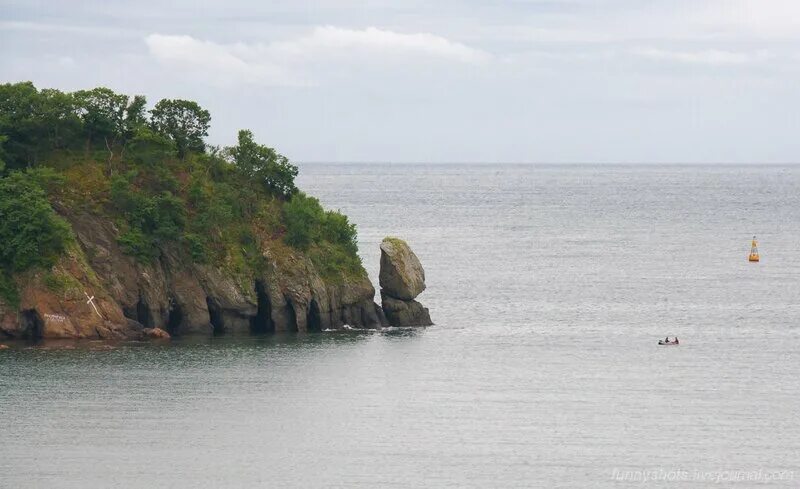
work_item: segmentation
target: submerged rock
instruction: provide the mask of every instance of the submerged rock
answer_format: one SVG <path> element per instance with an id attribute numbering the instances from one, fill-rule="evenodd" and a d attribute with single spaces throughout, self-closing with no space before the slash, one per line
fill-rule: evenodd
<path id="1" fill-rule="evenodd" d="M 428 309 L 414 299 L 426 288 L 424 270 L 419 260 L 404 240 L 387 236 L 381 244 L 380 281 L 381 288 L 382 308 L 389 325 L 398 327 L 419 326 L 433 325 Z"/>

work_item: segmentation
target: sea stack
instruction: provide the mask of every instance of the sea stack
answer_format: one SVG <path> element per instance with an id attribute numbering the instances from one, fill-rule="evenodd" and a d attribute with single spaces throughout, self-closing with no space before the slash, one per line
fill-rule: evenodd
<path id="1" fill-rule="evenodd" d="M 430 317 L 428 309 L 414 299 L 426 288 L 424 270 L 418 258 L 410 248 L 406 242 L 398 238 L 385 237 L 380 246 L 381 254 L 379 281 L 381 288 L 382 307 L 389 324 L 398 327 L 421 326 L 428 326 L 433 324 Z"/>

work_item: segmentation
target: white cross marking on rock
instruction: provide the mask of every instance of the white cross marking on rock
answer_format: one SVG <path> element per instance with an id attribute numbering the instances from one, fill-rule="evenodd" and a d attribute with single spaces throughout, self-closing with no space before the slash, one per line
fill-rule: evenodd
<path id="1" fill-rule="evenodd" d="M 89 296 L 87 292 L 85 292 L 85 296 L 88 298 L 87 304 L 91 305 L 98 316 L 102 318 L 103 317 L 99 311 L 94 303 L 94 296 Z"/>

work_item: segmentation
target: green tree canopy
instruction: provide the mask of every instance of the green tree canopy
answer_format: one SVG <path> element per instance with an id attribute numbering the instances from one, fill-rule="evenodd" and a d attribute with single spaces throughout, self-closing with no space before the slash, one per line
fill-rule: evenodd
<path id="1" fill-rule="evenodd" d="M 238 145 L 228 148 L 227 151 L 232 161 L 241 172 L 253 179 L 262 182 L 271 192 L 284 197 L 289 197 L 297 191 L 294 180 L 298 173 L 298 168 L 290 163 L 286 157 L 278 153 L 272 148 L 255 143 L 252 131 L 247 130 L 240 130 L 238 134 Z"/>
<path id="2" fill-rule="evenodd" d="M 180 158 L 185 158 L 188 152 L 203 152 L 205 145 L 203 138 L 207 136 L 211 117 L 209 112 L 192 101 L 163 99 L 157 103 L 151 112 L 151 124 L 154 130 L 168 137 L 174 141 Z"/>
<path id="3" fill-rule="evenodd" d="M 0 85 L 0 134 L 8 138 L 5 146 L 5 161 L 8 167 L 14 169 L 30 167 L 36 164 L 41 157 L 54 150 L 67 148 L 74 143 L 81 130 L 81 122 L 75 112 L 75 105 L 73 97 L 57 90 L 49 89 L 38 91 L 31 82 Z"/>
<path id="4" fill-rule="evenodd" d="M 91 90 L 82 90 L 74 93 L 77 111 L 83 122 L 83 127 L 87 137 L 87 144 L 91 144 L 95 139 L 103 141 L 107 147 L 112 147 L 117 139 L 121 138 L 124 130 L 125 111 L 128 105 L 128 96 L 116 93 L 107 88 L 99 87 Z"/>
<path id="5" fill-rule="evenodd" d="M 71 237 L 69 225 L 54 212 L 39 181 L 50 177 L 39 178 L 34 172 L 25 172 L 15 171 L 0 180 L 0 255 L 0 267 L 9 272 L 23 271 L 34 266 L 51 266 L 59 255 L 64 251 Z"/>
<path id="6" fill-rule="evenodd" d="M 6 166 L 5 163 L 5 159 L 6 157 L 5 152 L 3 146 L 7 141 L 8 137 L 0 134 L 0 174 L 1 176 Z"/>

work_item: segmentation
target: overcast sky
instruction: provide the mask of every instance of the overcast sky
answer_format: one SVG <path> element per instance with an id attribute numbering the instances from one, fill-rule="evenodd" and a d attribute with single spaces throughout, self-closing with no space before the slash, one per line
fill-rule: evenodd
<path id="1" fill-rule="evenodd" d="M 519 162 L 800 162 L 800 0 L 520 0 L 504 2 L 484 0 L 326 1 L 285 0 L 71 1 L 0 0 L 0 82 L 31 80 L 38 86 L 67 90 L 103 86 L 131 94 L 145 94 L 151 104 L 164 97 L 193 99 L 212 112 L 211 143 L 230 144 L 239 128 L 251 128 L 258 139 L 297 161 Z"/>

